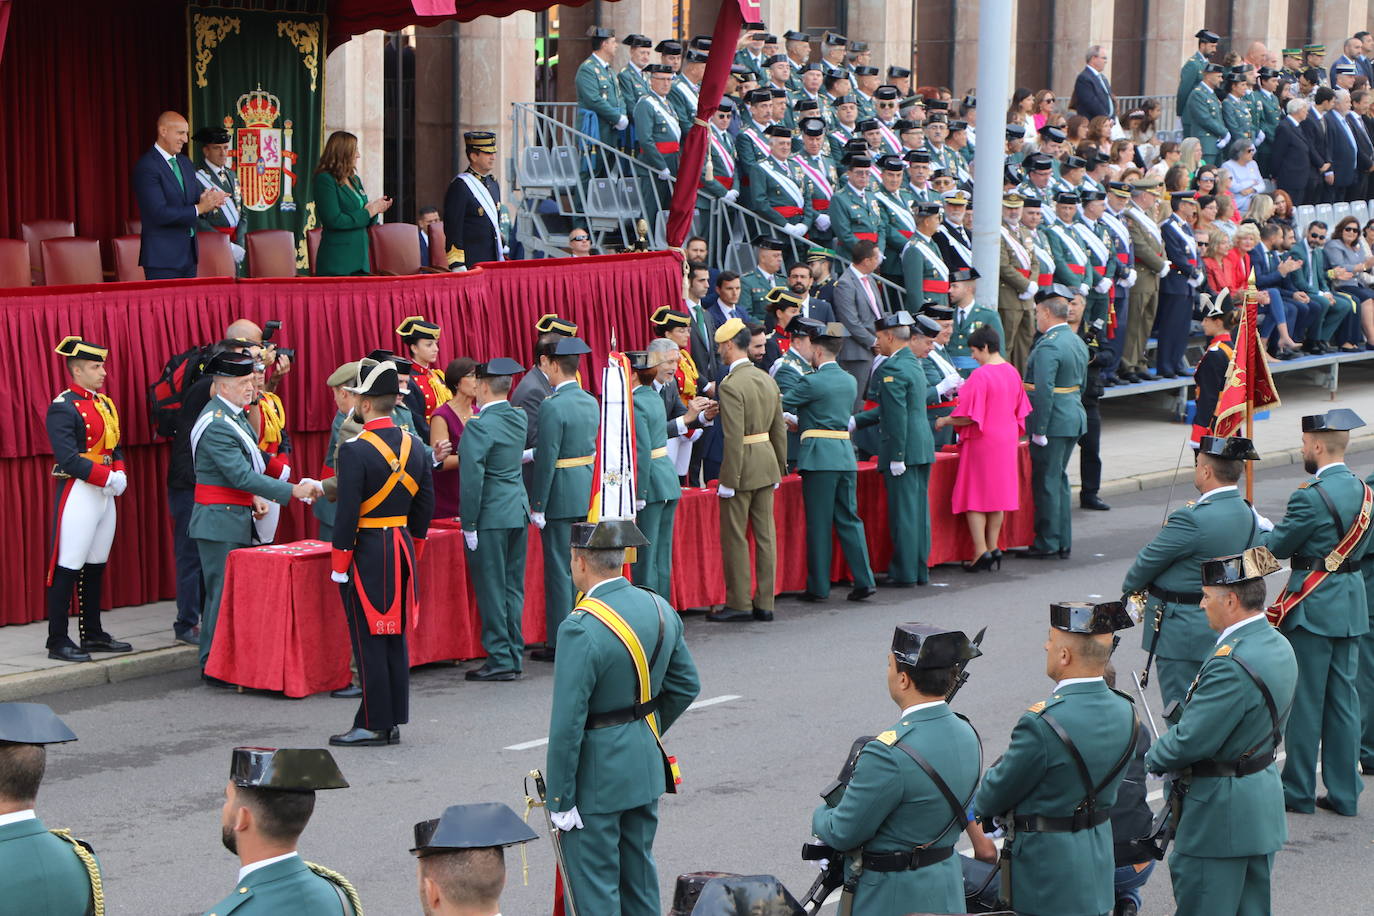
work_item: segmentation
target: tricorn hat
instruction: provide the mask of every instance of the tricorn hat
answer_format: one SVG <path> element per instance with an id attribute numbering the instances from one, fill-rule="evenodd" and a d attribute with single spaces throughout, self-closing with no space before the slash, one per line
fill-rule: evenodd
<path id="1" fill-rule="evenodd" d="M 1308 415 L 1301 418 L 1301 432 L 1346 431 L 1357 429 L 1366 425 L 1362 419 L 1352 410 L 1344 408 L 1339 408 L 1328 411 L 1323 414 Z"/>
<path id="2" fill-rule="evenodd" d="M 598 522 L 580 522 L 572 524 L 571 543 L 572 548 L 593 549 L 615 549 L 643 547 L 648 545 L 649 541 L 638 528 L 632 519 L 604 519 Z"/>
<path id="3" fill-rule="evenodd" d="M 428 321 L 422 316 L 408 316 L 396 327 L 396 333 L 404 340 L 411 342 L 422 338 L 439 339 L 441 334 L 441 329 L 439 325 Z"/>
<path id="4" fill-rule="evenodd" d="M 396 395 L 400 393 L 398 368 L 396 364 L 389 359 L 361 367 L 357 384 L 345 387 L 347 391 L 360 396 L 379 396 Z"/>
<path id="5" fill-rule="evenodd" d="M 483 378 L 506 376 L 512 376 L 525 371 L 523 367 L 513 359 L 503 357 L 499 357 L 483 363 L 478 363 L 475 368 L 476 377 Z"/>
<path id="6" fill-rule="evenodd" d="M 439 818 L 419 822 L 414 825 L 414 847 L 409 851 L 417 857 L 446 853 L 462 849 L 501 847 L 525 843 L 539 837 L 508 805 L 496 802 L 449 806 Z"/>
<path id="7" fill-rule="evenodd" d="M 1092 635 L 1107 634 L 1132 627 L 1134 623 L 1121 601 L 1099 603 L 1083 602 L 1058 602 L 1050 605 L 1050 626 L 1065 632 Z"/>
<path id="8" fill-rule="evenodd" d="M 1223 437 L 1204 435 L 1199 441 L 1198 453 L 1214 457 L 1231 460 L 1261 460 L 1251 440 L 1243 437 Z"/>
<path id="9" fill-rule="evenodd" d="M 1201 566 L 1201 584 L 1206 586 L 1235 585 L 1262 578 L 1282 569 L 1281 565 L 1266 546 L 1252 547 L 1239 554 L 1204 560 Z"/>
<path id="10" fill-rule="evenodd" d="M 922 669 L 954 667 L 979 656 L 981 652 L 971 644 L 966 634 L 961 631 L 945 630 L 941 627 L 918 623 L 903 623 L 895 627 L 890 650 L 898 662 L 908 667 Z"/>
<path id="11" fill-rule="evenodd" d="M 68 742 L 77 740 L 76 735 L 46 704 L 22 702 L 0 702 L 0 742 L 37 745 Z"/>
<path id="12" fill-rule="evenodd" d="M 535 332 L 541 334 L 553 332 L 566 336 L 575 336 L 578 331 L 578 325 L 569 319 L 562 318 L 553 313 L 546 313 L 539 318 L 534 326 Z"/>
<path id="13" fill-rule="evenodd" d="M 54 347 L 54 353 L 70 359 L 80 359 L 103 362 L 108 358 L 108 348 L 103 346 L 86 341 L 75 335 L 65 337 Z"/>
<path id="14" fill-rule="evenodd" d="M 320 748 L 295 748 L 237 747 L 232 750 L 230 780 L 237 787 L 295 792 L 308 792 L 349 787 L 330 752 Z"/>

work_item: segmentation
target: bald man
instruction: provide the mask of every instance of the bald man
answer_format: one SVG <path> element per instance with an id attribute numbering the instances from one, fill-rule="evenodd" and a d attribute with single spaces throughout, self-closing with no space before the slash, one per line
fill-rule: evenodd
<path id="1" fill-rule="evenodd" d="M 228 196 L 219 188 L 204 188 L 196 178 L 193 163 L 181 153 L 187 143 L 189 130 L 187 122 L 180 114 L 168 111 L 158 117 L 156 143 L 135 163 L 132 178 L 142 224 L 142 236 L 139 262 L 149 280 L 196 277 L 198 258 L 196 236 L 197 217 L 220 207 Z"/>
<path id="2" fill-rule="evenodd" d="M 1245 54 L 1244 60 L 1258 70 L 1260 67 L 1269 66 L 1270 53 L 1265 44 L 1261 41 L 1256 40 L 1250 43 Z"/>

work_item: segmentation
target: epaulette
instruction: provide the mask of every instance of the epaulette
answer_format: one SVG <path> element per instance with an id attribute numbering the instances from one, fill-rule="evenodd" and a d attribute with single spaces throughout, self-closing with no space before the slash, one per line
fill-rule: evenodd
<path id="1" fill-rule="evenodd" d="M 1196 500 L 1189 500 L 1184 503 L 1184 508 L 1193 508 L 1198 504 Z"/>
<path id="2" fill-rule="evenodd" d="M 876 736 L 874 740 L 889 746 L 894 745 L 897 741 L 897 733 L 893 730 L 888 730 L 882 732 Z"/>
<path id="3" fill-rule="evenodd" d="M 1114 687 L 1108 688 L 1115 694 L 1126 700 L 1134 706 L 1136 699 L 1129 694 L 1121 690 Z"/>
<path id="4" fill-rule="evenodd" d="M 363 910 L 361 901 L 355 889 L 351 884 L 342 874 L 315 863 L 308 861 L 304 863 L 308 869 L 316 875 L 332 884 L 342 896 L 346 898 L 353 914 L 361 916 Z"/>
<path id="5" fill-rule="evenodd" d="M 1298 489 L 1306 489 L 1318 481 L 1315 478 L 1310 480 L 1305 481 L 1299 485 Z"/>
<path id="6" fill-rule="evenodd" d="M 1047 705 L 1045 701 L 1038 701 L 1030 706 L 1028 709 L 1029 712 L 1037 714 L 1041 713 L 1045 709 Z"/>
<path id="7" fill-rule="evenodd" d="M 889 375 L 883 377 L 882 381 L 885 383 L 889 383 L 894 381 L 895 377 Z"/>
<path id="8" fill-rule="evenodd" d="M 1230 655 L 1233 650 L 1232 646 L 1228 644 L 1219 647 L 1214 654 L 1214 657 L 1225 657 Z"/>

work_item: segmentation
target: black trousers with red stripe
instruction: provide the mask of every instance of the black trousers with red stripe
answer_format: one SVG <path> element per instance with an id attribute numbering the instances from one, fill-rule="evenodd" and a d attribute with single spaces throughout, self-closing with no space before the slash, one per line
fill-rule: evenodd
<path id="1" fill-rule="evenodd" d="M 376 731 L 383 731 L 407 723 L 409 718 L 409 662 L 407 642 L 404 634 L 393 636 L 375 636 L 369 632 L 366 617 L 355 590 L 356 578 L 340 586 L 351 642 L 363 693 L 353 726 Z"/>

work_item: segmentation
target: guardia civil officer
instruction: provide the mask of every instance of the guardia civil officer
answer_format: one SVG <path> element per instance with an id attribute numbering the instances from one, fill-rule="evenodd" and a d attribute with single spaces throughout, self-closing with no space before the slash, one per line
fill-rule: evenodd
<path id="1" fill-rule="evenodd" d="M 75 741 L 77 736 L 43 703 L 0 703 L 0 902 L 5 911 L 61 916 L 85 916 L 105 906 L 101 869 L 90 845 L 64 829 L 49 830 L 35 813 L 36 799 L 45 771 L 47 745 Z"/>
<path id="2" fill-rule="evenodd" d="M 1370 489 L 1343 463 L 1350 430 L 1366 425 L 1352 410 L 1338 409 L 1301 418 L 1304 469 L 1315 476 L 1291 494 L 1285 514 L 1263 541 L 1278 559 L 1291 558 L 1292 575 L 1279 601 L 1269 611 L 1271 620 L 1288 639 L 1298 660 L 1299 680 L 1286 736 L 1287 756 L 1283 770 L 1284 801 L 1289 811 L 1312 814 L 1315 805 L 1348 816 L 1354 816 L 1362 783 L 1357 769 L 1360 738 L 1359 705 L 1355 686 L 1359 641 L 1370 629 L 1360 564 L 1368 545 L 1369 514 L 1374 497 Z M 1315 778 L 1319 744 L 1326 795 L 1316 796 Z"/>
<path id="3" fill-rule="evenodd" d="M 368 367 L 351 390 L 365 425 L 357 436 L 341 444 L 337 456 L 338 495 L 334 525 L 331 580 L 339 584 L 363 693 L 352 729 L 329 739 L 335 746 L 370 746 L 400 743 L 399 726 L 408 722 L 409 666 L 406 633 L 413 628 L 418 610 L 418 564 L 435 506 L 431 466 L 418 437 L 395 426 L 390 413 L 400 392 L 396 367 L 388 360 Z"/>
<path id="4" fill-rule="evenodd" d="M 72 383 L 48 406 L 45 424 L 54 459 L 52 474 L 58 480 L 53 515 L 53 538 L 48 567 L 47 596 L 49 658 L 75 662 L 91 660 L 90 652 L 129 652 L 131 644 L 117 640 L 102 629 L 100 603 L 103 577 L 116 527 L 116 498 L 124 493 L 128 481 L 122 452 L 119 414 L 112 399 L 100 391 L 105 385 L 108 349 L 70 335 L 59 342 L 54 351 L 64 358 Z M 74 591 L 78 599 L 80 648 L 68 636 L 68 619 Z"/>
<path id="5" fill-rule="evenodd" d="M 1107 686 L 1102 678 L 1113 648 L 1113 632 L 1133 626 L 1121 603 L 1066 603 L 1051 604 L 1046 671 L 1057 686 L 1049 699 L 1033 704 L 1014 727 L 1006 754 L 987 771 L 973 806 L 979 818 L 999 817 L 1009 832 L 1002 851 L 1003 892 L 1018 914 L 1033 916 L 1102 916 L 1113 909 L 1115 862 L 1109 812 L 1136 745 L 1139 721 L 1130 697 Z"/>
<path id="6" fill-rule="evenodd" d="M 523 844 L 537 838 L 537 834 L 512 810 L 499 802 L 449 806 L 440 817 L 414 824 L 414 847 L 409 851 L 418 858 L 417 877 L 422 911 L 429 916 L 500 916 L 500 896 L 506 881 L 504 847 Z"/>
<path id="7" fill-rule="evenodd" d="M 667 445 L 669 424 L 663 400 L 654 387 L 663 360 L 677 361 L 676 354 L 669 356 L 670 351 L 635 351 L 626 354 L 636 382 L 631 395 L 634 407 L 636 486 L 636 523 L 649 543 L 637 550 L 632 572 L 635 584 L 649 588 L 665 599 L 671 599 L 672 544 L 675 518 L 682 491 Z"/>
<path id="8" fill-rule="evenodd" d="M 981 746 L 972 724 L 953 712 L 945 700 L 961 667 L 977 654 L 965 634 L 915 622 L 896 626 L 885 670 L 889 695 L 902 711 L 898 723 L 865 745 L 855 764 L 851 779 L 837 805 L 816 808 L 811 829 L 823 843 L 847 853 L 854 916 L 904 916 L 914 910 L 952 913 L 965 909 L 962 869 L 952 850 L 963 832 L 981 770 Z"/>
<path id="9" fill-rule="evenodd" d="M 1163 528 L 1140 552 L 1122 582 L 1123 593 L 1147 593 L 1141 644 L 1157 665 L 1160 694 L 1165 705 L 1181 699 L 1211 649 L 1208 621 L 1202 610 L 1201 561 L 1242 551 L 1256 544 L 1262 536 L 1258 516 L 1240 495 L 1238 484 L 1247 460 L 1259 460 L 1250 440 L 1240 437 L 1222 438 L 1204 435 L 1196 454 L 1193 483 L 1200 496 L 1171 513 Z"/>
<path id="10" fill-rule="evenodd" d="M 316 791 L 349 787 L 328 750 L 308 748 L 290 749 L 234 747 L 221 817 L 222 840 L 226 849 L 238 857 L 241 865 L 234 890 L 208 911 L 205 916 L 253 916 L 288 912 L 305 916 L 358 916 L 363 910 L 357 892 L 343 875 L 302 859 L 296 848 L 314 810 Z"/>
<path id="11" fill-rule="evenodd" d="M 658 819 L 658 799 L 664 792 L 676 793 L 676 767 L 664 750 L 661 738 L 699 693 L 699 676 L 684 638 L 682 620 L 665 599 L 632 585 L 621 575 L 627 547 L 643 547 L 647 541 L 630 520 L 604 520 L 598 523 L 576 523 L 572 532 L 572 569 L 574 584 L 585 596 L 559 629 L 546 768 L 548 809 L 554 826 L 560 830 L 568 883 L 579 911 L 600 916 L 659 916 L 662 912 L 652 850 Z"/>
<path id="12" fill-rule="evenodd" d="M 469 161 L 469 168 L 453 178 L 445 194 L 443 214 L 447 265 L 450 270 L 461 271 L 483 262 L 504 260 L 506 251 L 500 227 L 500 187 L 493 173 L 497 155 L 496 135 L 488 131 L 464 132 L 465 151 Z"/>
<path id="13" fill-rule="evenodd" d="M 1202 606 L 1210 628 L 1219 634 L 1184 700 L 1180 717 L 1146 754 L 1146 768 L 1155 773 L 1173 772 L 1187 784 L 1169 867 L 1179 916 L 1270 913 L 1270 874 L 1275 854 L 1287 839 L 1283 787 L 1274 761 L 1294 696 L 1299 671 L 1292 646 L 1265 620 L 1265 576 L 1281 568 L 1266 548 L 1260 547 L 1201 562 Z"/>

